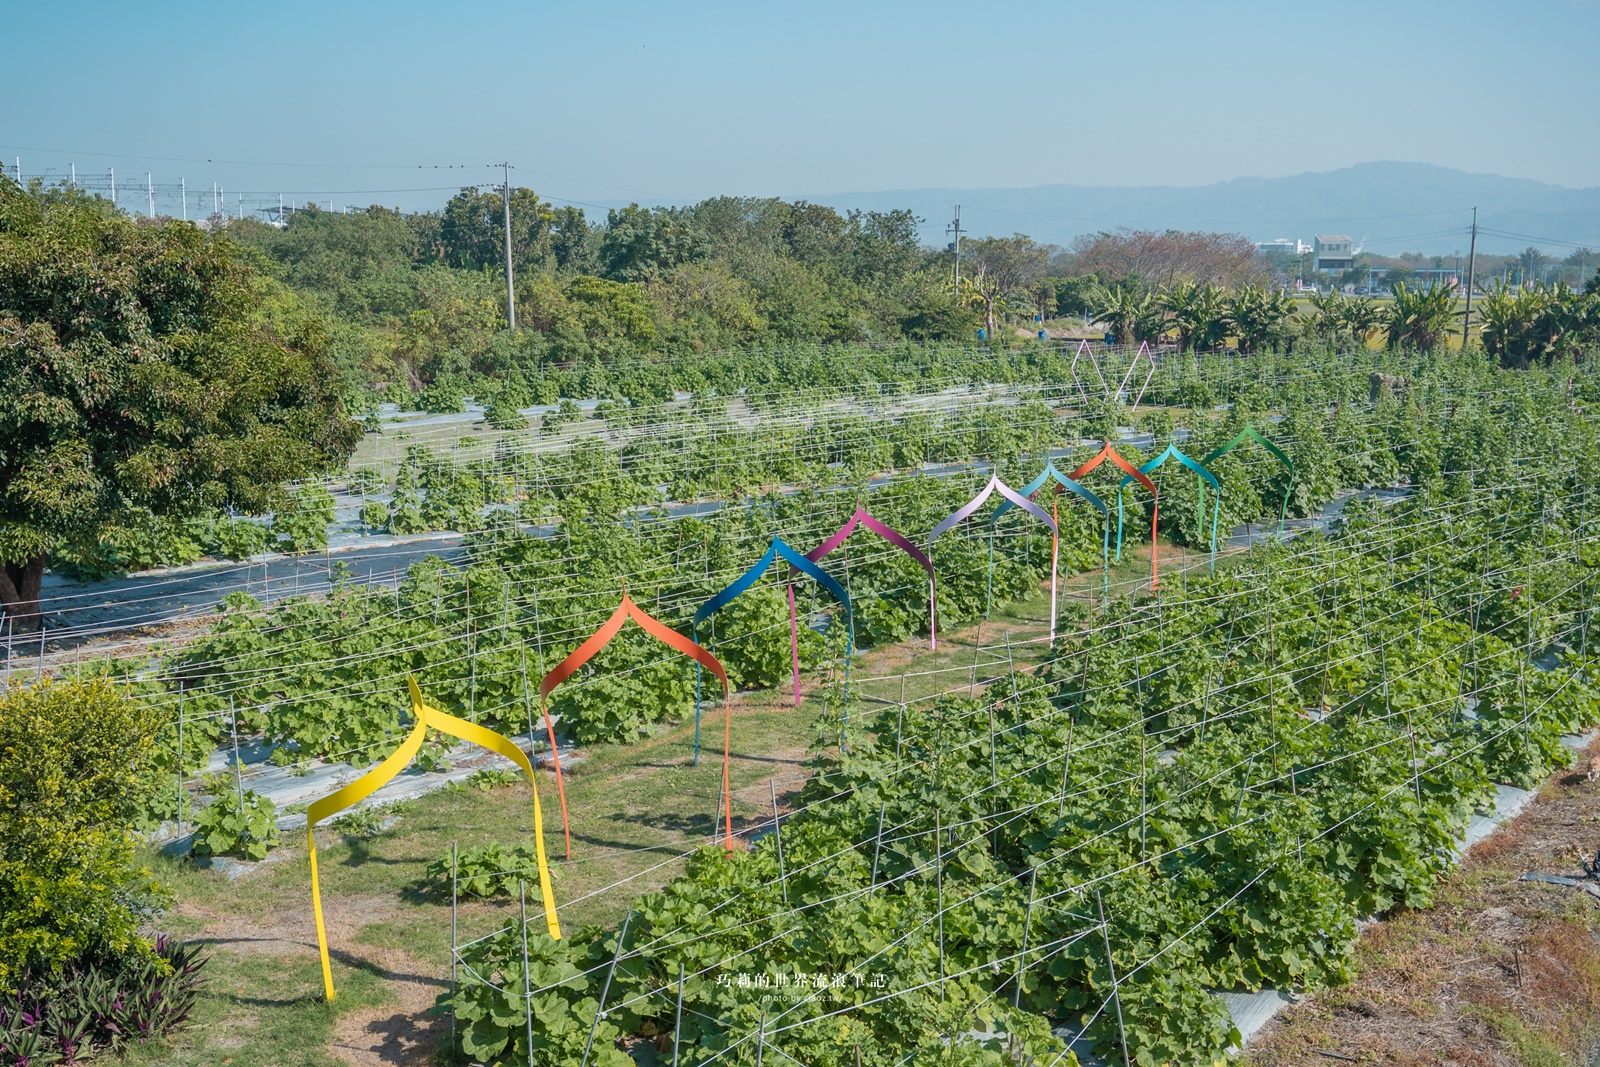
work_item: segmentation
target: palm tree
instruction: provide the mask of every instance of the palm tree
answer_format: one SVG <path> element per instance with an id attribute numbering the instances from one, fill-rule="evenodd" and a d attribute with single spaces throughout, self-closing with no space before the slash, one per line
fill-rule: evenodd
<path id="1" fill-rule="evenodd" d="M 1158 337 L 1164 325 L 1162 313 L 1151 294 L 1139 292 L 1128 286 L 1116 286 L 1109 289 L 1101 287 L 1095 291 L 1092 301 L 1095 319 L 1106 324 L 1118 344 L 1149 340 Z"/>
<path id="2" fill-rule="evenodd" d="M 1488 292 L 1479 306 L 1482 341 L 1486 350 L 1507 369 L 1524 369 L 1537 363 L 1548 363 L 1568 355 L 1581 357 L 1585 349 L 1600 340 L 1600 304 L 1577 293 L 1563 282 L 1552 285 L 1537 284 L 1530 288 L 1511 287 L 1502 282 Z"/>
<path id="3" fill-rule="evenodd" d="M 1170 315 L 1169 324 L 1177 329 L 1180 349 L 1204 350 L 1220 344 L 1225 340 L 1230 323 L 1225 292 L 1210 282 L 1203 287 L 1191 282 L 1185 282 L 1162 291 L 1157 302 Z"/>
<path id="4" fill-rule="evenodd" d="M 1231 316 L 1240 354 L 1248 355 L 1268 348 L 1288 345 L 1293 341 L 1288 323 L 1295 314 L 1293 301 L 1284 293 L 1277 291 L 1268 292 L 1254 285 L 1248 284 L 1241 287 L 1232 299 Z"/>
<path id="5" fill-rule="evenodd" d="M 1345 310 L 1346 298 L 1336 291 L 1324 294 L 1319 291 L 1308 297 L 1314 313 L 1306 320 L 1305 327 L 1308 336 L 1329 342 L 1342 333 L 1345 325 Z"/>
<path id="6" fill-rule="evenodd" d="M 1346 302 L 1342 309 L 1342 326 L 1355 344 L 1365 347 L 1373 334 L 1382 323 L 1383 313 L 1374 301 L 1369 298 L 1359 298 Z"/>
<path id="7" fill-rule="evenodd" d="M 1386 323 L 1388 349 L 1407 347 L 1425 351 L 1438 347 L 1448 331 L 1454 316 L 1455 288 L 1433 284 L 1425 289 L 1417 289 L 1400 282 L 1393 287 L 1393 299 L 1388 309 Z"/>

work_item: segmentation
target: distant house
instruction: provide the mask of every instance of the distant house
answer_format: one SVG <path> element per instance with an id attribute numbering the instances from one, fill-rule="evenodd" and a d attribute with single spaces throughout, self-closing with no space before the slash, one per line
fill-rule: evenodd
<path id="1" fill-rule="evenodd" d="M 1353 267 L 1354 256 L 1352 239 L 1347 235 L 1319 235 L 1314 236 L 1314 256 L 1313 269 L 1317 271 L 1342 271 Z"/>
<path id="2" fill-rule="evenodd" d="M 1264 253 L 1278 251 L 1285 252 L 1295 255 L 1301 255 L 1312 250 L 1310 245 L 1299 239 L 1280 238 L 1274 240 L 1258 242 L 1256 246 L 1259 251 Z"/>

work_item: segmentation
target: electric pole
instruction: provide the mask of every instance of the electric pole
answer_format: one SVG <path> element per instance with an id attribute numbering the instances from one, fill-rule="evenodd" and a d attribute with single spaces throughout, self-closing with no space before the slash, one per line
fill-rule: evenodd
<path id="1" fill-rule="evenodd" d="M 153 181 L 150 173 L 147 171 L 147 214 L 150 219 L 154 219 L 153 188 Z"/>
<path id="2" fill-rule="evenodd" d="M 182 202 L 182 211 L 181 216 L 183 221 L 187 221 L 187 206 L 186 183 L 186 177 L 180 177 L 180 187 Z"/>
<path id="3" fill-rule="evenodd" d="M 504 213 L 505 263 L 507 294 L 507 310 L 509 329 L 516 330 L 512 251 L 509 173 L 509 163 L 505 161 L 502 165 L 504 174 L 503 195 Z"/>
<path id="4" fill-rule="evenodd" d="M 72 187 L 76 189 L 75 163 L 70 163 L 71 183 Z"/>
<path id="5" fill-rule="evenodd" d="M 1466 347 L 1469 331 L 1472 298 L 1475 270 L 1475 247 L 1477 227 L 1476 222 L 1477 208 L 1474 206 L 1469 255 L 1469 264 L 1466 295 L 1466 302 L 1463 320 L 1463 351 Z"/>
<path id="6" fill-rule="evenodd" d="M 960 241 L 962 230 L 960 218 L 960 204 L 954 208 L 954 218 L 951 224 L 947 226 L 947 234 L 954 234 L 953 246 L 955 261 L 953 291 L 953 296 L 959 300 L 960 260 Z"/>
<path id="7" fill-rule="evenodd" d="M 116 204 L 116 191 L 114 167 L 109 168 L 110 176 L 110 180 L 111 200 L 114 208 Z"/>

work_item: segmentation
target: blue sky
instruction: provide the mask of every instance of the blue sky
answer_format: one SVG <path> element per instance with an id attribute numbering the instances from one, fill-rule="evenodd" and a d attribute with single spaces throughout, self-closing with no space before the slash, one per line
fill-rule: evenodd
<path id="1" fill-rule="evenodd" d="M 493 178 L 483 164 L 509 158 L 522 184 L 577 203 L 738 193 L 795 196 L 890 188 L 1075 184 L 1197 184 L 1246 175 L 1276 176 L 1384 159 L 1412 160 L 1580 186 L 1600 185 L 1600 90 L 1593 75 L 1600 3 L 1565 0 L 1501 3 L 875 3 L 739 4 L 545 3 L 115 4 L 19 4 L 6 14 L 9 45 L 0 106 L 0 154 L 29 174 L 77 165 L 80 176 L 103 176 L 114 165 L 122 195 L 149 172 L 164 189 L 182 177 L 209 202 L 211 182 L 252 197 L 433 207 L 456 185 Z"/>

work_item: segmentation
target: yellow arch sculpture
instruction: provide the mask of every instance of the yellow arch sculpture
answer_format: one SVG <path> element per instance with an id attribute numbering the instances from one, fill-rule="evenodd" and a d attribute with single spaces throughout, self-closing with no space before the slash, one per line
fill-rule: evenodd
<path id="1" fill-rule="evenodd" d="M 533 788 L 533 812 L 538 876 L 548 932 L 554 940 L 561 937 L 546 856 L 541 805 L 532 767 L 523 752 L 504 736 L 426 705 L 414 678 L 407 675 L 415 725 L 397 750 L 371 771 L 309 806 L 307 828 L 314 915 L 327 1001 L 335 998 L 320 892 L 314 830 L 316 823 L 367 798 L 401 772 L 421 749 L 428 727 L 496 752 L 514 761 L 524 772 Z"/>

